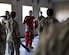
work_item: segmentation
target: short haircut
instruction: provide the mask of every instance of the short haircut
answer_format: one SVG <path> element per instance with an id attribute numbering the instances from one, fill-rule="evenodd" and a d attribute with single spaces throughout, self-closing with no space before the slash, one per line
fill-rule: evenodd
<path id="1" fill-rule="evenodd" d="M 42 11 L 39 12 L 42 14 Z"/>
<path id="2" fill-rule="evenodd" d="M 47 11 L 47 15 L 50 16 L 54 15 L 53 14 L 53 9 L 48 9 Z"/>
<path id="3" fill-rule="evenodd" d="M 29 12 L 33 12 L 31 9 Z"/>
<path id="4" fill-rule="evenodd" d="M 14 10 L 12 13 L 11 11 L 11 16 L 14 18 L 16 16 L 16 12 Z"/>
<path id="5" fill-rule="evenodd" d="M 10 12 L 8 11 L 4 11 L 8 13 Z"/>

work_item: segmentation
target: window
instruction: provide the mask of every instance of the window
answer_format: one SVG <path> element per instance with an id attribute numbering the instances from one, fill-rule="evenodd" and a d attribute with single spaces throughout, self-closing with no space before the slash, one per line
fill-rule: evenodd
<path id="1" fill-rule="evenodd" d="M 5 11 L 7 11 L 11 12 L 12 8 L 11 4 L 8 4 L 0 3 L 0 16 L 1 16 L 5 15 Z M 0 23 L 2 20 L 2 18 L 0 18 Z"/>
<path id="2" fill-rule="evenodd" d="M 47 17 L 47 13 L 46 12 L 48 8 L 42 7 L 40 7 L 40 11 L 42 11 L 42 15 L 45 17 Z M 39 15 L 40 15 L 40 14 L 39 13 Z"/>
<path id="3" fill-rule="evenodd" d="M 27 6 L 23 5 L 22 8 L 22 23 L 24 20 L 25 16 L 29 15 L 29 11 L 32 10 L 33 12 L 33 7 L 31 6 Z"/>
<path id="4" fill-rule="evenodd" d="M 8 4 L 0 3 L 0 16 L 5 15 L 5 11 L 7 11 L 11 12 L 12 8 L 11 4 Z"/>

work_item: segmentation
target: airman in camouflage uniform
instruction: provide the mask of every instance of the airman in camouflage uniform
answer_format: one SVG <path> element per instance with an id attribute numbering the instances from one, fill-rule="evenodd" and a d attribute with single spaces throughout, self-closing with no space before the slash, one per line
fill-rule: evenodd
<path id="1" fill-rule="evenodd" d="M 6 29 L 6 25 L 5 21 L 7 18 L 8 13 L 9 15 L 9 11 L 6 11 L 5 14 L 7 15 L 1 16 L 0 17 L 0 40 L 1 38 L 0 43 L 1 43 L 0 46 L 0 55 L 4 55 L 5 54 L 6 44 L 7 34 Z"/>
<path id="2" fill-rule="evenodd" d="M 38 45 L 35 50 L 33 54 L 34 55 L 69 55 L 69 19 L 66 21 L 61 23 L 55 24 L 48 29 L 48 33 L 45 28 L 44 30 L 43 30 L 41 34 L 41 38 L 42 37 L 39 41 Z"/>
<path id="3" fill-rule="evenodd" d="M 11 12 L 11 16 L 9 20 L 7 21 L 9 21 L 8 25 L 9 29 L 8 28 L 9 31 L 7 37 L 8 35 L 8 47 L 9 45 L 8 49 L 9 55 L 14 55 L 14 48 L 16 52 L 16 55 L 20 55 L 20 50 L 19 52 L 20 44 L 20 36 L 18 26 L 18 24 L 14 19 L 16 15 L 16 13 L 15 12 Z"/>
<path id="4" fill-rule="evenodd" d="M 0 23 L 0 55 L 4 55 L 5 54 L 6 44 L 6 36 L 7 38 L 6 34 L 5 25 L 2 23 Z"/>
<path id="5" fill-rule="evenodd" d="M 42 14 L 41 10 L 40 12 L 40 16 L 36 19 L 38 26 L 37 30 L 38 32 L 38 36 L 42 31 L 44 26 L 42 25 L 44 25 L 43 22 L 43 21 L 45 18 Z"/>
<path id="6" fill-rule="evenodd" d="M 45 23 L 44 22 L 45 26 L 43 27 L 48 27 L 60 21 L 56 20 L 58 19 L 53 18 L 53 9 L 48 9 L 47 12 L 47 16 L 45 21 L 44 19 Z"/>
<path id="7" fill-rule="evenodd" d="M 57 19 L 53 18 L 53 9 L 48 9 L 47 12 L 47 17 L 42 19 L 40 22 L 41 22 L 40 25 L 42 26 L 39 26 L 41 30 L 41 33 L 45 27 L 47 31 L 48 29 L 48 27 L 53 25 L 54 24 L 59 22 Z"/>

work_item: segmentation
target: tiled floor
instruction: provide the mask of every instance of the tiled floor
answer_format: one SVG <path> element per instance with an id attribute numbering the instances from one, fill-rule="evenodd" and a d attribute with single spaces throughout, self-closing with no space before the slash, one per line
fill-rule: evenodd
<path id="1" fill-rule="evenodd" d="M 30 49 L 30 52 L 27 52 L 21 45 L 20 48 L 20 55 L 32 55 L 32 53 L 34 50 L 36 46 L 38 42 L 39 37 L 37 36 L 36 36 L 33 41 L 33 45 L 32 45 L 34 48 L 34 49 Z M 8 44 L 6 44 L 6 53 L 5 51 L 6 54 L 4 55 L 9 55 L 8 52 Z M 22 38 L 22 40 L 23 42 L 21 43 L 25 44 L 25 42 L 23 40 Z M 14 53 L 14 55 L 15 55 L 15 54 Z"/>

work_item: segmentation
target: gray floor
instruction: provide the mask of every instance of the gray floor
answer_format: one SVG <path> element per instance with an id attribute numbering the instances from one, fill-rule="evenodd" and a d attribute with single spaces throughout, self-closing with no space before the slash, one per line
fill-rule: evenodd
<path id="1" fill-rule="evenodd" d="M 27 52 L 21 45 L 20 48 L 20 55 L 32 55 L 32 53 L 36 47 L 36 46 L 38 42 L 39 38 L 40 37 L 36 36 L 33 41 L 33 45 L 31 45 L 35 48 L 34 49 L 30 49 L 30 52 Z M 9 55 L 8 52 L 8 44 L 6 44 L 6 48 L 5 55 Z M 25 44 L 24 39 L 21 39 L 22 43 Z M 16 55 L 15 53 L 14 55 Z"/>

